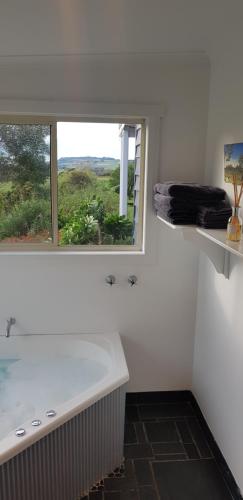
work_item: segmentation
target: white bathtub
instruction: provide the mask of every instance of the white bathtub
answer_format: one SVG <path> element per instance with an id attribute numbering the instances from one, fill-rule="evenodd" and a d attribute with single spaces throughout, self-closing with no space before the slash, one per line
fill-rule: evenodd
<path id="1" fill-rule="evenodd" d="M 124 385 L 129 379 L 128 371 L 119 335 L 114 334 L 87 334 L 11 336 L 10 338 L 0 337 L 0 368 L 2 365 L 2 374 L 0 378 L 0 411 L 2 411 L 2 434 L 0 430 L 0 465 L 5 463 L 28 448 L 48 434 L 71 420 L 117 389 Z M 20 437 L 15 436 L 16 428 L 24 429 L 25 434 Z M 49 418 L 45 413 L 49 410 L 55 410 L 55 416 Z M 10 408 L 11 418 L 5 419 L 6 406 Z M 31 409 L 22 422 L 25 406 Z M 39 420 L 41 425 L 33 427 L 32 420 Z M 7 432 L 3 434 L 4 424 Z"/>

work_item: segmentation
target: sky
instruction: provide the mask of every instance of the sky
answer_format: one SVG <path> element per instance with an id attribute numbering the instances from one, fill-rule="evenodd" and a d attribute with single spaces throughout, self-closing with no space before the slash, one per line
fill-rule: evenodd
<path id="1" fill-rule="evenodd" d="M 233 166 L 237 166 L 239 161 L 239 158 L 242 154 L 243 156 L 243 143 L 234 143 L 236 144 L 225 145 L 225 153 L 226 151 L 227 146 L 231 146 L 232 147 L 232 151 L 231 158 L 228 160 L 226 160 L 226 164 L 229 163 Z"/>
<path id="2" fill-rule="evenodd" d="M 101 157 L 105 156 L 109 157 L 120 158 L 121 141 L 119 135 L 119 124 L 101 123 L 57 122 L 57 155 L 59 160 L 61 157 L 92 156 Z M 129 141 L 129 159 L 134 159 L 135 153 L 135 141 L 132 137 Z"/>

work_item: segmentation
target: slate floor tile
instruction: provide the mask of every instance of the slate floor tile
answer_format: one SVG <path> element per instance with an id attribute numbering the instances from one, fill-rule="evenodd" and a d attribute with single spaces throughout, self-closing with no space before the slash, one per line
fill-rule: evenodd
<path id="1" fill-rule="evenodd" d="M 102 491 L 98 491 L 96 492 L 91 492 L 89 495 L 89 500 L 103 500 L 103 496 Z"/>
<path id="2" fill-rule="evenodd" d="M 124 469 L 124 474 L 126 478 L 130 478 L 130 479 L 135 477 L 135 472 L 134 467 L 133 460 L 132 460 L 128 458 L 128 459 L 125 460 Z"/>
<path id="3" fill-rule="evenodd" d="M 146 442 L 146 438 L 144 430 L 144 426 L 142 422 L 135 422 L 134 425 L 137 438 L 137 442 L 141 443 Z"/>
<path id="4" fill-rule="evenodd" d="M 120 499 L 121 500 L 139 500 L 139 498 L 137 490 L 129 490 L 131 491 L 121 492 Z"/>
<path id="5" fill-rule="evenodd" d="M 128 490 L 130 491 L 112 492 L 105 492 L 104 495 L 104 500 L 140 500 L 137 490 Z"/>
<path id="6" fill-rule="evenodd" d="M 104 492 L 104 500 L 120 500 L 120 492 Z"/>
<path id="7" fill-rule="evenodd" d="M 148 440 L 151 442 L 164 442 L 179 441 L 179 437 L 174 422 L 166 421 L 164 422 L 160 422 L 158 423 L 154 422 L 150 422 L 145 424 L 146 434 L 147 432 Z"/>
<path id="8" fill-rule="evenodd" d="M 196 418 L 188 418 L 188 423 L 191 433 L 199 451 L 201 457 L 204 458 L 208 458 L 212 456 L 212 454 L 205 437 L 203 432 Z"/>
<path id="9" fill-rule="evenodd" d="M 147 399 L 143 396 L 137 395 L 137 399 L 129 398 L 133 403 L 126 407 L 125 443 L 124 450 L 125 461 L 122 468 L 122 472 L 118 474 L 112 473 L 104 479 L 104 489 L 97 491 L 93 490 L 81 500 L 233 500 L 231 496 L 211 452 L 199 420 L 193 413 L 190 403 L 183 401 L 176 403 L 162 403 L 156 394 Z"/>
<path id="10" fill-rule="evenodd" d="M 195 445 L 190 443 L 186 444 L 188 443 L 184 444 L 185 450 L 189 459 L 196 459 L 200 458 L 199 455 L 199 454 Z"/>
<path id="11" fill-rule="evenodd" d="M 124 443 L 127 444 L 135 443 L 137 442 L 137 438 L 134 425 L 135 424 L 127 422 L 125 425 L 124 439 Z"/>
<path id="12" fill-rule="evenodd" d="M 139 490 L 140 500 L 157 500 L 158 498 L 155 488 L 151 486 L 142 486 L 144 487 L 140 487 Z"/>
<path id="13" fill-rule="evenodd" d="M 153 484 L 153 478 L 150 463 L 148 460 L 139 459 L 134 461 L 134 465 L 136 478 L 139 485 L 149 485 Z"/>
<path id="14" fill-rule="evenodd" d="M 185 443 L 192 443 L 193 441 L 192 437 L 188 424 L 186 420 L 175 420 L 176 426 L 179 432 L 179 434 L 184 444 Z"/>
<path id="15" fill-rule="evenodd" d="M 138 406 L 138 409 L 141 420 L 145 420 L 153 418 L 171 418 L 185 416 L 189 416 L 193 415 L 193 411 L 189 403 L 183 402 L 178 404 L 174 403 L 166 404 L 166 403 L 150 405 L 142 405 Z"/>
<path id="16" fill-rule="evenodd" d="M 138 410 L 136 406 L 128 406 L 126 409 L 126 421 L 129 422 L 135 422 L 140 420 L 139 413 L 138 415 Z"/>
<path id="17" fill-rule="evenodd" d="M 153 457 L 152 449 L 150 445 L 151 444 L 144 443 L 140 443 L 142 444 L 137 444 L 125 445 L 124 448 L 124 454 L 126 458 L 146 458 Z"/>
<path id="18" fill-rule="evenodd" d="M 199 460 L 189 461 L 177 462 L 154 462 L 153 465 L 154 472 L 161 500 L 233 500 L 227 488 L 214 460 Z"/>
<path id="19" fill-rule="evenodd" d="M 135 478 L 122 477 L 120 478 L 106 478 L 104 481 L 104 490 L 107 491 L 125 491 L 133 489 L 137 488 L 136 487 L 136 483 Z"/>
<path id="20" fill-rule="evenodd" d="M 168 443 L 154 443 L 153 442 L 152 447 L 154 454 L 155 455 L 162 454 L 160 455 L 167 454 L 165 455 L 172 454 L 180 454 L 185 452 L 183 445 L 179 442 L 170 442 Z"/>
<path id="21" fill-rule="evenodd" d="M 178 461 L 185 460 L 187 459 L 187 455 L 185 453 L 183 454 L 179 454 L 157 455 L 155 457 L 155 461 L 162 461 L 166 462 L 171 461 Z"/>

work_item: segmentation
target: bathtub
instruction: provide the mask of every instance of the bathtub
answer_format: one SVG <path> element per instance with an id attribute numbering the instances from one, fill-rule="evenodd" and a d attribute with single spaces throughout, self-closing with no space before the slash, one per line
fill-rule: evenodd
<path id="1" fill-rule="evenodd" d="M 125 405 L 125 385 L 129 378 L 128 371 L 119 334 L 105 334 L 31 335 L 4 337 L 0 338 L 0 500 L 73 500 L 87 493 L 92 486 L 119 465 L 122 461 Z"/>

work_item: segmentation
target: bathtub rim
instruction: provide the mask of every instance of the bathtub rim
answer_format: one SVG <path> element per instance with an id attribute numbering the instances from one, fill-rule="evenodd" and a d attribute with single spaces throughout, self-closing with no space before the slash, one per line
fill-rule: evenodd
<path id="1" fill-rule="evenodd" d="M 15 337 L 53 337 L 66 337 L 70 341 L 72 337 L 77 338 L 82 336 L 81 340 L 95 343 L 95 338 L 100 341 L 102 337 L 108 342 L 111 349 L 112 366 L 108 373 L 102 380 L 72 399 L 55 408 L 57 415 L 51 419 L 46 416 L 41 415 L 41 419 L 42 423 L 40 427 L 32 427 L 31 422 L 32 418 L 26 423 L 21 424 L 21 427 L 25 428 L 26 434 L 22 437 L 16 437 L 15 430 L 0 441 L 0 466 L 27 448 L 70 420 L 74 417 L 129 381 L 129 374 L 120 335 L 117 331 L 112 333 L 93 333 L 55 334 L 39 334 L 17 335 Z"/>

